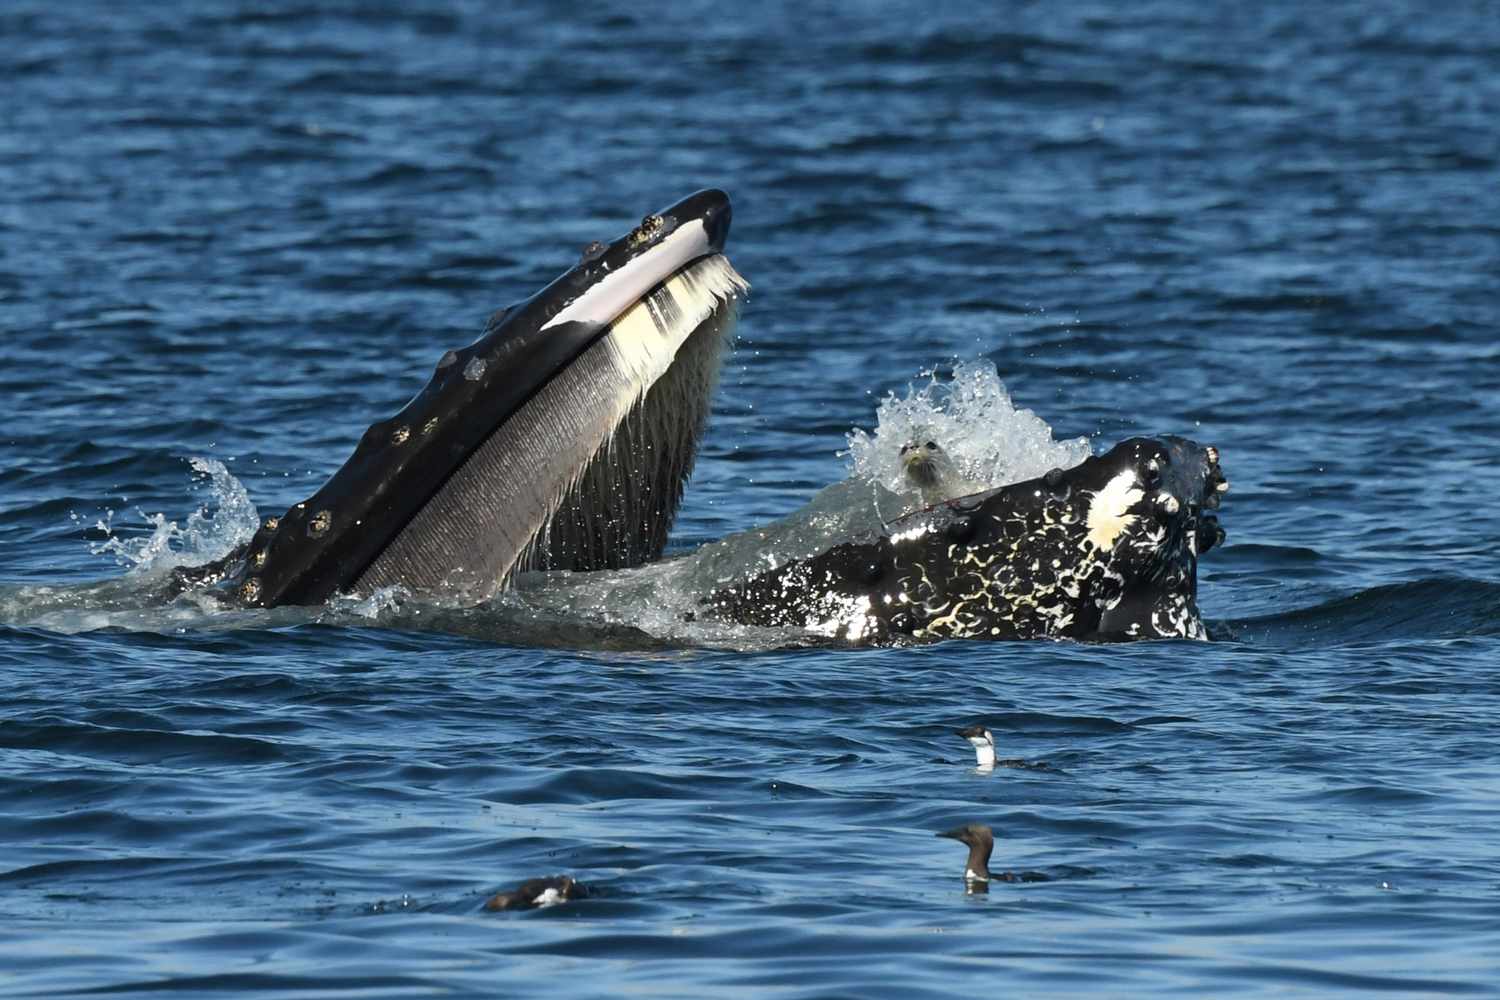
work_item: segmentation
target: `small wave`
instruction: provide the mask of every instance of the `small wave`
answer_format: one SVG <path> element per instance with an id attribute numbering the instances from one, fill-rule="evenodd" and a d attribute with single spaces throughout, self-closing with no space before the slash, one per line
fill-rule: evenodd
<path id="1" fill-rule="evenodd" d="M 1375 784 L 1367 784 L 1357 786 L 1327 789 L 1292 797 L 1296 801 L 1325 805 L 1344 804 L 1368 807 L 1415 807 L 1438 800 L 1440 796 L 1422 790 Z"/>
<path id="2" fill-rule="evenodd" d="M 164 730 L 102 726 L 51 716 L 28 722 L 13 720 L 0 722 L 0 746 L 12 750 L 29 750 L 69 756 L 93 757 L 122 762 L 158 763 L 167 760 L 183 760 L 198 764 L 254 764 L 280 761 L 286 755 L 278 744 L 253 738 L 202 733 L 187 733 Z"/>
<path id="3" fill-rule="evenodd" d="M 1268 294 L 1270 295 L 1225 296 L 1217 304 L 1226 311 L 1256 313 L 1291 312 L 1325 312 L 1345 314 L 1355 310 L 1356 306 L 1354 301 L 1346 297 L 1330 294 Z"/>
<path id="4" fill-rule="evenodd" d="M 680 776 L 638 769 L 588 767 L 558 770 L 543 781 L 529 783 L 524 788 L 506 788 L 497 796 L 510 805 L 586 804 L 601 801 L 664 799 L 705 799 L 762 784 L 760 778 L 737 778 L 703 775 Z M 795 798 L 823 797 L 821 792 L 779 780 L 772 786 L 776 795 L 788 794 Z"/>
<path id="5" fill-rule="evenodd" d="M 1394 639 L 1436 639 L 1500 635 L 1500 583 L 1463 577 L 1432 577 L 1409 582 L 1373 587 L 1306 608 L 1270 615 L 1224 622 L 1232 637 L 1244 641 L 1323 646 Z"/>

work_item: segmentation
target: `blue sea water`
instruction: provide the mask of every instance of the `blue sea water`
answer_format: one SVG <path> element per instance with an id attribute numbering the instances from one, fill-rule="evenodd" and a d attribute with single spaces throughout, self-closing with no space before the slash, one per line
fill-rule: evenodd
<path id="1" fill-rule="evenodd" d="M 411 996 L 1493 995 L 1500 991 L 1500 337 L 1500 13 L 1491 3 L 846 5 L 432 3 L 211 0 L 187 5 L 7 1 L 0 13 L 0 994 Z M 527 619 L 525 605 L 446 612 L 358 604 L 270 613 L 141 606 L 140 581 L 306 496 L 338 466 L 365 427 L 419 389 L 438 356 L 645 213 L 710 184 L 735 198 L 729 256 L 754 286 L 672 545 L 679 552 L 791 513 L 849 472 L 847 435 L 929 371 L 992 369 L 1059 439 L 1179 432 L 1219 447 L 1233 487 L 1222 514 L 1229 540 L 1202 561 L 1200 599 L 1215 642 L 943 644 L 844 650 L 643 640 L 621 609 Z M 961 848 L 932 834 L 970 820 L 996 828 L 996 868 L 1042 871 L 1053 880 L 964 895 Z M 483 914 L 488 892 L 561 870 L 595 887 L 591 899 L 531 914 Z M 979 774 L 955 728 L 985 720 L 1004 755 L 1053 767 Z"/>

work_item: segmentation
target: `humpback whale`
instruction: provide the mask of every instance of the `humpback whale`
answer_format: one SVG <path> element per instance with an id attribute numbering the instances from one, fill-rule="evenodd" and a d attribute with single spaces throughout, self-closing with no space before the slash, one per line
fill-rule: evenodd
<path id="1" fill-rule="evenodd" d="M 345 464 L 312 496 L 264 522 L 248 543 L 216 564 L 181 573 L 178 587 L 216 583 L 234 603 L 259 607 L 320 603 L 337 593 L 399 585 L 422 597 L 471 602 L 489 598 L 519 572 L 535 569 L 593 570 L 637 565 L 661 554 L 702 434 L 726 342 L 747 285 L 722 254 L 732 218 L 727 194 L 702 190 L 661 211 L 611 243 L 590 243 L 577 264 L 527 301 L 494 313 L 479 340 L 443 355 L 429 383 L 395 416 L 370 426 Z"/>
<path id="2" fill-rule="evenodd" d="M 469 605 L 487 599 L 529 570 L 617 570 L 660 558 L 703 432 L 723 353 L 748 285 L 722 255 L 732 214 L 726 194 L 705 189 L 654 215 L 611 243 L 590 243 L 576 265 L 533 297 L 493 314 L 478 340 L 443 355 L 431 380 L 398 414 L 370 426 L 345 464 L 313 495 L 263 522 L 250 541 L 217 563 L 177 571 L 172 589 L 212 585 L 233 604 L 256 607 L 321 603 L 336 594 L 399 586 L 420 598 Z M 1208 637 L 1196 604 L 1197 558 L 1224 538 L 1213 511 L 1227 487 L 1215 448 L 1170 436 L 1127 439 L 1108 452 L 1031 480 L 957 497 L 973 485 L 942 473 L 936 441 L 906 448 L 907 474 L 937 489 L 923 509 L 751 576 L 719 578 L 686 619 L 802 629 L 845 643 L 898 643 L 956 638 L 1109 640 Z"/>
<path id="3" fill-rule="evenodd" d="M 1196 604 L 1197 557 L 1222 541 L 1223 531 L 1212 513 L 1227 488 L 1217 450 L 1180 437 L 1131 438 L 1067 471 L 1055 469 L 1042 477 L 948 501 L 896 520 L 876 535 L 845 542 L 720 589 L 703 600 L 707 614 L 740 624 L 804 628 L 840 641 L 878 643 L 952 638 L 1121 640 L 1141 638 L 1208 638 Z"/>

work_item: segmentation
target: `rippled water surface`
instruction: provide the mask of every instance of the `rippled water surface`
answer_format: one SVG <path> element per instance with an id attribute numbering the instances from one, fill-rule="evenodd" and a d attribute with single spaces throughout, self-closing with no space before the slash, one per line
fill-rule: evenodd
<path id="1" fill-rule="evenodd" d="M 263 2 L 133 5 L 10 1 L 0 13 L 0 659 L 0 993 L 773 996 L 1490 994 L 1500 979 L 1500 555 L 1500 304 L 1500 20 L 1490 4 L 1018 4 L 990 11 L 935 5 L 596 5 L 567 17 L 547 5 Z M 304 498 L 497 307 L 524 297 L 643 214 L 709 184 L 734 196 L 730 257 L 754 286 L 673 542 L 677 553 L 792 513 L 849 472 L 848 434 L 931 370 L 994 373 L 1059 442 L 1086 436 L 1097 451 L 1132 433 L 1183 433 L 1220 448 L 1233 488 L 1222 514 L 1229 541 L 1202 562 L 1200 600 L 1216 642 L 943 644 L 902 650 L 789 649 L 661 634 L 613 596 L 574 618 L 523 597 L 468 611 L 361 603 L 269 613 L 141 603 L 143 580 L 231 545 L 255 519 Z M 1052 877 L 965 896 L 960 846 L 932 834 L 970 820 L 996 828 L 995 866 Z M 593 887 L 591 898 L 532 914 L 484 914 L 484 897 L 530 876 L 567 871 Z M 986 720 L 1008 756 L 1050 765 L 980 774 L 955 728 Z"/>

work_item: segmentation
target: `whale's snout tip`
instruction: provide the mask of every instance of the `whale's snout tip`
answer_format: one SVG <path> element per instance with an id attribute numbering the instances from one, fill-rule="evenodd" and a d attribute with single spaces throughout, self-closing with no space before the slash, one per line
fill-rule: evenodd
<path id="1" fill-rule="evenodd" d="M 706 188 L 693 193 L 666 210 L 661 214 L 675 220 L 678 225 L 693 221 L 700 223 L 710 252 L 718 253 L 723 252 L 728 236 L 732 219 L 732 208 L 728 193 L 716 188 Z"/>
<path id="2" fill-rule="evenodd" d="M 708 201 L 702 223 L 708 235 L 709 242 L 715 251 L 722 252 L 727 241 L 732 219 L 732 206 L 728 195 L 719 189 L 709 189 L 703 192 Z"/>

